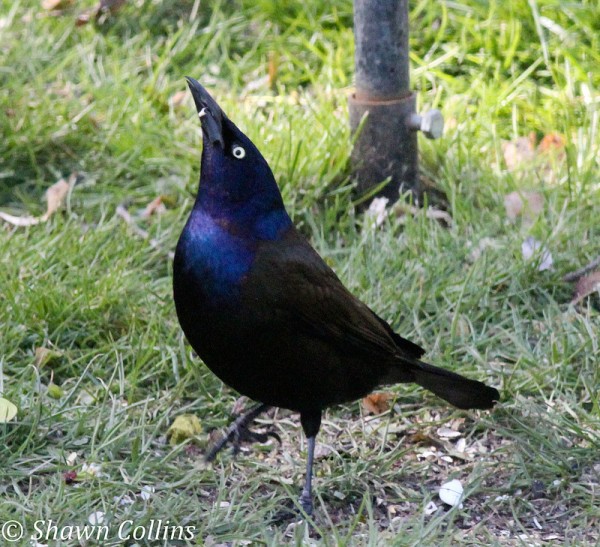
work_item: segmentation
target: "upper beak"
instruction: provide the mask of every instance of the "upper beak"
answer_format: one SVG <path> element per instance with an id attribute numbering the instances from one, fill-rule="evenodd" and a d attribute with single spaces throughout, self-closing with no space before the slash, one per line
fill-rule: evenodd
<path id="1" fill-rule="evenodd" d="M 200 119 L 204 135 L 212 145 L 218 144 L 224 149 L 224 145 L 222 123 L 224 114 L 216 102 L 199 82 L 192 78 L 186 77 L 187 82 L 194 100 Z"/>

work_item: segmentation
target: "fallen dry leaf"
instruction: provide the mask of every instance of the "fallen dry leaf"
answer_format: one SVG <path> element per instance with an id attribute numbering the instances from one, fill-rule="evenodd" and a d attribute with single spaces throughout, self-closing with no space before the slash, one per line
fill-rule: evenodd
<path id="1" fill-rule="evenodd" d="M 71 185 L 75 183 L 77 174 L 72 174 L 69 178 L 68 182 L 63 179 L 61 179 L 50 187 L 46 192 L 47 207 L 47 211 L 41 218 L 42 221 L 46 221 L 59 209 L 68 193 Z"/>
<path id="2" fill-rule="evenodd" d="M 549 133 L 543 137 L 538 146 L 536 150 L 540 153 L 548 154 L 546 153 L 562 154 L 564 155 L 565 144 L 565 140 L 563 136 L 557 133 Z"/>
<path id="3" fill-rule="evenodd" d="M 521 215 L 526 223 L 532 223 L 539 214 L 543 211 L 544 205 L 544 196 L 537 192 L 524 192 L 514 191 L 504 196 L 504 203 L 507 217 L 513 221 Z"/>
<path id="4" fill-rule="evenodd" d="M 362 399 L 362 404 L 365 411 L 376 415 L 381 414 L 389 410 L 390 406 L 389 402 L 391 398 L 391 394 L 387 393 L 377 392 L 379 393 L 373 393 Z"/>
<path id="5" fill-rule="evenodd" d="M 41 217 L 21 216 L 23 217 L 11 215 L 0 211 L 0 218 L 6 222 L 12 225 L 21 227 L 26 226 L 30 226 L 35 225 L 41 222 Z"/>
<path id="6" fill-rule="evenodd" d="M 167 432 L 167 436 L 171 445 L 174 446 L 183 442 L 188 439 L 192 438 L 201 433 L 202 429 L 200 421 L 196 415 L 192 414 L 184 414 L 176 417 L 174 421 L 169 428 Z"/>
<path id="7" fill-rule="evenodd" d="M 50 187 L 48 189 L 46 193 L 47 208 L 46 213 L 40 217 L 24 216 L 14 216 L 0 211 L 0 219 L 13 225 L 22 227 L 35 225 L 41 222 L 45 222 L 59 209 L 70 189 L 75 184 L 77 177 L 77 173 L 72 173 L 67 181 L 61 179 Z"/>
<path id="8" fill-rule="evenodd" d="M 163 196 L 159 196 L 152 200 L 145 208 L 141 214 L 141 218 L 147 218 L 154 214 L 161 214 L 167 210 L 163 202 Z"/>
<path id="9" fill-rule="evenodd" d="M 597 270 L 582 277 L 577 281 L 573 298 L 571 303 L 575 304 L 597 291 L 600 291 L 600 270 Z"/>
<path id="10" fill-rule="evenodd" d="M 62 356 L 62 352 L 48 348 L 42 347 L 37 347 L 35 350 L 35 366 L 39 368 L 44 366 L 61 357 Z"/>

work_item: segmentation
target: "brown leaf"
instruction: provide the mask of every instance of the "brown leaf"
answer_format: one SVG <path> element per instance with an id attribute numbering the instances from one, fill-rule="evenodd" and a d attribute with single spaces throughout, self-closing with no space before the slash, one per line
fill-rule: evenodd
<path id="1" fill-rule="evenodd" d="M 563 136 L 557 133 L 549 133 L 543 137 L 538 146 L 536 150 L 540 153 L 549 154 L 547 153 L 559 155 L 562 153 L 564 154 L 565 144 L 565 140 Z"/>
<path id="2" fill-rule="evenodd" d="M 523 163 L 532 161 L 535 156 L 535 135 L 532 131 L 528 137 L 519 137 L 514 141 L 502 142 L 502 149 L 506 165 L 509 171 L 513 171 Z"/>
<path id="3" fill-rule="evenodd" d="M 68 182 L 62 179 L 49 187 L 46 193 L 47 209 L 45 214 L 40 217 L 24 216 L 16 216 L 6 213 L 0 212 L 0 219 L 1 219 L 15 226 L 23 227 L 35 225 L 41 222 L 45 222 L 59 209 L 71 186 L 75 184 L 75 182 L 78 174 L 74 173 L 70 175 Z"/>
<path id="4" fill-rule="evenodd" d="M 576 284 L 574 296 L 571 302 L 572 304 L 576 304 L 588 296 L 599 290 L 600 290 L 600 270 L 597 270 L 584 276 L 579 279 Z"/>
<path id="5" fill-rule="evenodd" d="M 515 191 L 506 195 L 504 199 L 504 203 L 507 217 L 511 220 L 515 220 L 518 216 L 523 216 L 524 220 L 530 223 L 543 211 L 544 203 L 544 196 L 536 192 L 523 192 Z"/>
<path id="6" fill-rule="evenodd" d="M 154 214 L 158 215 L 163 213 L 167 209 L 163 203 L 163 196 L 158 196 L 147 205 L 141 214 L 141 218 L 148 218 Z"/>
<path id="7" fill-rule="evenodd" d="M 376 414 L 374 415 L 381 414 L 389 410 L 390 406 L 389 402 L 392 396 L 391 394 L 387 393 L 373 393 L 362 399 L 362 404 L 364 409 L 367 413 Z"/>
<path id="8" fill-rule="evenodd" d="M 46 213 L 41 218 L 42 221 L 46 221 L 59 209 L 68 193 L 72 182 L 73 184 L 76 179 L 76 174 L 72 174 L 69 178 L 69 182 L 61 179 L 46 190 L 47 209 Z"/>
<path id="9" fill-rule="evenodd" d="M 541 168 L 540 172 L 542 180 L 549 184 L 557 182 L 557 167 L 564 162 L 566 158 L 565 143 L 565 139 L 560 135 L 556 133 L 548 133 L 541 141 L 537 149 L 537 153 L 541 160 Z"/>
<path id="10" fill-rule="evenodd" d="M 37 347 L 35 350 L 35 366 L 40 368 L 54 361 L 62 356 L 62 352 L 48 348 L 42 347 Z"/>

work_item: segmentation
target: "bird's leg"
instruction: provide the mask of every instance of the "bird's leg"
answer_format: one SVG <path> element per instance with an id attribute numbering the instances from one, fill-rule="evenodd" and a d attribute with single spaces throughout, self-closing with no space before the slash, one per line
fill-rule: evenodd
<path id="1" fill-rule="evenodd" d="M 313 466 L 316 436 L 319 430 L 321 422 L 321 410 L 302 411 L 300 417 L 303 430 L 307 438 L 308 446 L 306 473 L 305 483 L 300 497 L 299 502 L 306 515 L 311 516 L 313 511 L 312 490 L 312 470 Z"/>
<path id="2" fill-rule="evenodd" d="M 233 446 L 234 454 L 238 453 L 242 442 L 266 442 L 270 436 L 281 442 L 279 436 L 274 432 L 260 433 L 252 431 L 248 427 L 254 419 L 267 410 L 269 406 L 261 403 L 251 408 L 250 410 L 239 417 L 231 424 L 226 433 L 210 450 L 207 454 L 205 458 L 208 462 L 213 461 L 216 456 L 227 444 L 231 442 Z"/>
<path id="3" fill-rule="evenodd" d="M 313 511 L 312 490 L 312 471 L 314 456 L 316 436 L 307 437 L 308 446 L 308 450 L 306 472 L 305 482 L 299 501 L 302 508 L 307 515 L 311 516 Z"/>

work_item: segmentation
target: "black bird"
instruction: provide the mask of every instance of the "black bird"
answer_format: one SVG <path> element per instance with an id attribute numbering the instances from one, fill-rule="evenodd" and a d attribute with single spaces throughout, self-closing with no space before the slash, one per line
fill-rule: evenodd
<path id="1" fill-rule="evenodd" d="M 313 511 L 311 480 L 315 439 L 320 427 L 322 410 L 329 406 L 362 398 L 379 386 L 401 382 L 415 382 L 457 407 L 464 409 L 489 409 L 499 398 L 498 390 L 420 361 L 425 350 L 395 333 L 390 326 L 347 290 L 335 274 L 293 225 L 269 165 L 253 143 L 229 119 L 210 95 L 195 79 L 187 78 L 201 121 L 203 136 L 200 183 L 195 203 L 177 245 L 174 261 L 174 299 L 179 322 L 190 344 L 210 369 L 227 385 L 260 403 L 232 425 L 226 436 L 208 455 L 209 460 L 228 442 L 257 438 L 247 426 L 262 412 L 274 405 L 299 412 L 302 426 L 308 440 L 308 457 L 305 484 L 299 502 L 308 515 Z"/>

